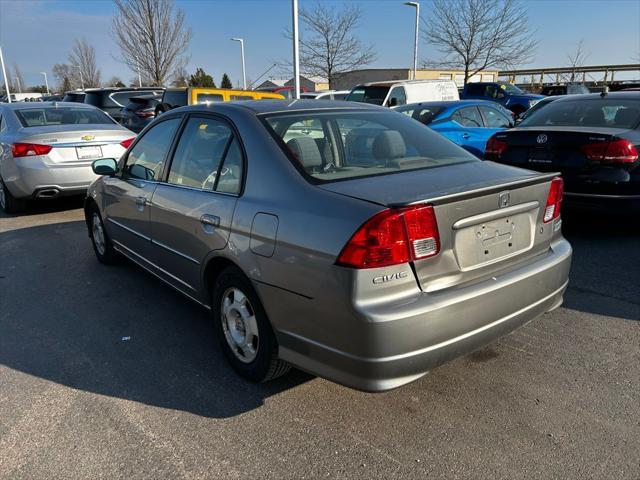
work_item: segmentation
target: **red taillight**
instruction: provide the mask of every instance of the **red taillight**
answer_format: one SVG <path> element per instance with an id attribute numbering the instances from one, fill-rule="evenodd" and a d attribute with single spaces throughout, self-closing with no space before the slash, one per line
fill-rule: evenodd
<path id="1" fill-rule="evenodd" d="M 139 110 L 134 112 L 134 114 L 141 118 L 150 118 L 155 116 L 155 112 L 154 109 L 142 109 L 144 110 Z"/>
<path id="2" fill-rule="evenodd" d="M 130 146 L 135 139 L 135 137 L 133 137 L 120 142 L 120 144 L 121 146 L 126 149 Z"/>
<path id="3" fill-rule="evenodd" d="M 496 139 L 496 137 L 492 135 L 487 142 L 485 150 L 485 155 L 489 158 L 495 159 L 499 159 L 504 152 L 508 149 L 508 143 L 504 141 Z"/>
<path id="4" fill-rule="evenodd" d="M 370 268 L 381 267 L 399 264 L 436 255 L 440 248 L 439 237 L 435 215 L 432 206 L 418 206 L 398 209 L 388 209 L 377 214 L 366 222 L 353 236 L 344 248 L 338 258 L 337 263 L 344 266 L 359 268 Z"/>
<path id="5" fill-rule="evenodd" d="M 635 146 L 629 140 L 617 138 L 614 138 L 609 141 L 583 145 L 579 147 L 589 161 L 597 161 L 603 163 L 622 164 L 635 163 L 638 159 L 638 152 Z"/>
<path id="6" fill-rule="evenodd" d="M 53 147 L 49 145 L 45 145 L 25 143 L 16 143 L 11 145 L 12 153 L 14 158 L 30 156 L 42 155 L 46 155 L 51 151 Z"/>
<path id="7" fill-rule="evenodd" d="M 545 224 L 559 217 L 561 208 L 564 188 L 563 180 L 559 177 L 555 177 L 552 181 L 548 195 L 543 220 Z"/>

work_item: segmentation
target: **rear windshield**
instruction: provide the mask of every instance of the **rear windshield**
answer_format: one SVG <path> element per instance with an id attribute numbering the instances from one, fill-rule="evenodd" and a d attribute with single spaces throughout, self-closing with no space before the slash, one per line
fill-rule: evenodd
<path id="1" fill-rule="evenodd" d="M 605 99 L 598 98 L 588 99 L 583 98 L 569 101 L 554 101 L 538 111 L 533 113 L 520 123 L 521 127 L 538 126 L 576 126 L 593 127 L 632 128 L 640 122 L 640 101 L 621 98 L 617 99 L 613 98 Z"/>
<path id="2" fill-rule="evenodd" d="M 21 123 L 23 127 L 33 127 L 59 125 L 78 124 L 111 124 L 115 123 L 111 118 L 99 110 L 87 108 L 61 107 L 45 107 L 43 108 L 28 108 L 15 110 L 16 115 Z"/>
<path id="3" fill-rule="evenodd" d="M 214 102 L 221 102 L 224 100 L 222 94 L 217 94 L 204 93 L 200 94 L 197 94 L 196 101 L 196 103 L 200 104 Z"/>
<path id="4" fill-rule="evenodd" d="M 68 102 L 83 103 L 85 97 L 85 93 L 67 93 L 63 98 L 63 102 Z"/>
<path id="5" fill-rule="evenodd" d="M 400 112 L 417 120 L 426 125 L 430 124 L 446 107 L 440 106 L 425 106 L 417 105 L 419 106 L 402 107 L 394 109 Z"/>
<path id="6" fill-rule="evenodd" d="M 294 114 L 282 114 L 265 117 L 266 123 L 275 134 L 281 146 L 297 168 L 313 181 L 319 183 L 375 175 L 391 174 L 409 170 L 425 169 L 463 162 L 478 161 L 475 157 L 437 133 L 406 116 L 391 112 L 305 112 Z"/>
<path id="7" fill-rule="evenodd" d="M 382 105 L 389 91 L 389 86 L 358 86 L 353 89 L 348 96 L 346 100 L 352 101 Z"/>

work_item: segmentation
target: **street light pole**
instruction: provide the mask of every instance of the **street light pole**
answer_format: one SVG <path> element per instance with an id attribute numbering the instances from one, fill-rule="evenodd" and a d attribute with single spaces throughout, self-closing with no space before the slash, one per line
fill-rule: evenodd
<path id="1" fill-rule="evenodd" d="M 245 64 L 244 43 L 243 38 L 233 38 L 230 40 L 239 42 L 241 47 L 242 70 L 243 82 L 243 89 L 247 91 L 247 84 L 246 77 Z"/>
<path id="2" fill-rule="evenodd" d="M 404 5 L 416 7 L 415 35 L 414 42 L 414 52 L 413 73 L 413 80 L 416 80 L 417 72 L 418 45 L 419 35 L 419 30 L 420 6 L 419 2 L 412 1 L 410 2 L 405 2 Z"/>
<path id="3" fill-rule="evenodd" d="M 138 56 L 135 56 L 137 68 L 138 78 L 139 83 L 139 87 L 142 87 L 141 71 L 140 66 L 139 60 Z"/>
<path id="4" fill-rule="evenodd" d="M 47 94 L 47 95 L 51 95 L 50 94 L 48 83 L 47 76 L 46 72 L 40 72 L 44 77 L 45 83 Z"/>
<path id="5" fill-rule="evenodd" d="M 299 66 L 299 43 L 298 20 L 298 0 L 292 0 L 292 9 L 293 53 L 293 65 L 294 87 L 294 99 L 300 99 L 300 89 Z"/>
<path id="6" fill-rule="evenodd" d="M 83 90 L 85 90 L 83 77 L 82 72 L 82 70 L 80 66 L 78 65 L 72 65 L 77 68 L 78 68 L 80 76 L 81 82 L 82 91 Z"/>
<path id="7" fill-rule="evenodd" d="M 18 86 L 19 93 L 22 93 L 22 86 L 20 80 L 18 76 L 16 76 L 14 77 Z"/>
<path id="8" fill-rule="evenodd" d="M 7 102 L 11 104 L 11 97 L 9 85 L 9 81 L 6 72 L 4 60 L 1 47 L 0 48 L 0 62 L 2 70 L 4 83 L 7 97 Z"/>

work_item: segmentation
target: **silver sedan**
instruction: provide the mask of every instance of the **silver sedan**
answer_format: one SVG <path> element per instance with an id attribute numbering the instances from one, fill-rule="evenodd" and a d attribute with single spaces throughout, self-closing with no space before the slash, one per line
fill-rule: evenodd
<path id="1" fill-rule="evenodd" d="M 96 107 L 74 103 L 43 102 L 39 103 L 16 103 L 0 105 L 0 205 L 6 213 L 16 213 L 25 208 L 25 200 L 32 198 L 41 199 L 54 198 L 62 195 L 83 194 L 89 185 L 96 177 L 91 168 L 91 161 L 106 156 L 118 158 L 132 141 L 135 134 L 119 125 Z"/>
<path id="2" fill-rule="evenodd" d="M 110 265 L 123 255 L 211 311 L 223 352 L 237 372 L 252 381 L 264 381 L 284 374 L 291 365 L 352 387 L 370 391 L 388 390 L 417 379 L 436 366 L 491 342 L 561 304 L 571 263 L 571 247 L 561 234 L 562 180 L 556 176 L 480 161 L 443 137 L 406 116 L 376 106 L 346 102 L 300 100 L 200 105 L 173 110 L 156 119 L 135 141 L 119 161 L 104 158 L 93 163 L 95 172 L 102 175 L 89 189 L 84 212 L 97 259 Z"/>

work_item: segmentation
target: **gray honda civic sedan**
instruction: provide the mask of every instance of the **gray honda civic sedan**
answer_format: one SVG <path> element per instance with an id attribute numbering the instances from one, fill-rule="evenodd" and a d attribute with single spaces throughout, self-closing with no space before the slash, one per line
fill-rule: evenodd
<path id="1" fill-rule="evenodd" d="M 109 265 L 123 255 L 211 311 L 223 351 L 236 372 L 253 381 L 264 381 L 284 374 L 291 365 L 351 387 L 369 391 L 383 391 L 411 382 L 436 366 L 485 345 L 560 305 L 568 280 L 572 249 L 561 233 L 562 181 L 559 177 L 482 161 L 410 118 L 381 107 L 340 101 L 248 101 L 177 108 L 159 117 L 141 133 L 120 159 L 95 160 L 93 170 L 102 176 L 89 187 L 85 208 L 88 231 L 98 260 Z"/>

